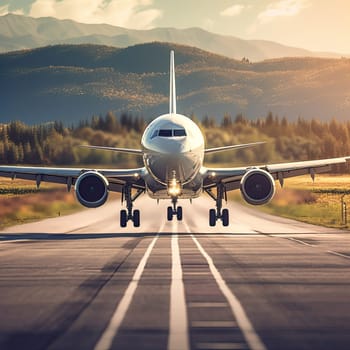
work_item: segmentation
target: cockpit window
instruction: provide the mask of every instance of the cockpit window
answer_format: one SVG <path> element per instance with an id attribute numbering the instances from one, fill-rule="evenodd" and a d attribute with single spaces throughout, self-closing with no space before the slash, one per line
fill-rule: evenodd
<path id="1" fill-rule="evenodd" d="M 152 135 L 151 138 L 152 139 L 158 136 L 158 131 L 160 130 L 155 130 Z"/>
<path id="2" fill-rule="evenodd" d="M 170 129 L 160 129 L 159 132 L 158 136 L 163 137 L 172 137 L 172 130 Z"/>
<path id="3" fill-rule="evenodd" d="M 186 132 L 185 129 L 177 129 L 173 130 L 174 135 L 172 136 L 178 136 L 176 137 L 182 136 L 186 136 Z"/>
<path id="4" fill-rule="evenodd" d="M 185 136 L 187 135 L 185 129 L 158 129 L 160 130 L 155 130 L 152 135 L 151 138 L 152 139 L 158 136 L 161 137 L 180 137 Z"/>

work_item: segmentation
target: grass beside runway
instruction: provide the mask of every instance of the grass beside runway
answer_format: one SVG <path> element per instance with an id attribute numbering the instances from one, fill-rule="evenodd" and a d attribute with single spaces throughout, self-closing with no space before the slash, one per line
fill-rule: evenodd
<path id="1" fill-rule="evenodd" d="M 267 205 L 254 207 L 267 213 L 297 220 L 308 223 L 335 228 L 350 228 L 350 176 L 346 175 L 317 175 L 314 182 L 309 176 L 303 176 L 289 179 L 285 179 L 284 187 L 282 189 L 277 181 L 276 186 L 276 194 L 273 200 Z M 349 213 L 348 218 L 349 223 L 345 223 L 342 219 L 342 204 L 341 200 L 342 196 L 348 208 Z M 235 193 L 232 198 L 237 201 L 244 202 L 239 193 Z"/>
<path id="2" fill-rule="evenodd" d="M 314 183 L 308 175 L 285 180 L 284 189 L 276 182 L 276 194 L 272 202 L 267 205 L 253 207 L 268 213 L 322 226 L 337 228 L 350 228 L 350 175 L 317 175 Z M 72 213 L 84 209 L 76 200 L 73 189 L 69 194 L 65 186 L 42 183 L 39 191 L 32 182 L 22 180 L 0 179 L 0 229 L 6 227 L 14 225 Z M 342 222 L 341 199 L 342 195 L 347 204 L 349 213 L 348 217 L 349 223 Z M 239 191 L 236 191 L 229 197 L 247 205 L 241 198 Z"/>
<path id="3" fill-rule="evenodd" d="M 68 193 L 65 186 L 42 183 L 39 191 L 32 182 L 21 180 L 1 179 L 0 184 L 0 229 L 10 226 L 57 216 L 70 214 L 83 208 L 76 200 L 74 194 L 74 190 Z"/>

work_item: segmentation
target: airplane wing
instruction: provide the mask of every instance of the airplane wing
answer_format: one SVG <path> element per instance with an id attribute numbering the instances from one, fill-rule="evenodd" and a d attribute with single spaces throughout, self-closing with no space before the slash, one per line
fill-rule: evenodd
<path id="1" fill-rule="evenodd" d="M 205 149 L 205 154 L 221 152 L 230 150 L 234 150 L 246 148 L 263 144 L 267 143 L 265 142 L 254 142 L 256 143 L 241 144 L 226 146 L 219 147 L 213 148 Z"/>
<path id="2" fill-rule="evenodd" d="M 142 176 L 145 174 L 145 168 L 125 169 L 106 169 L 62 168 L 38 167 L 10 166 L 0 166 L 0 177 L 9 177 L 13 179 L 17 178 L 35 181 L 39 188 L 41 182 L 47 182 L 63 184 L 67 185 L 67 189 L 70 190 L 71 186 L 74 185 L 78 177 L 85 172 L 93 170 L 105 176 L 109 183 L 109 191 L 122 192 L 124 185 L 129 183 L 133 188 L 140 189 L 145 189 L 145 183 Z"/>
<path id="3" fill-rule="evenodd" d="M 279 181 L 282 187 L 283 185 L 283 179 L 308 174 L 310 174 L 313 179 L 316 173 L 330 172 L 332 165 L 344 164 L 350 161 L 350 157 L 343 157 L 339 158 L 333 158 L 320 160 L 306 161 L 287 163 L 283 163 L 267 165 L 262 165 L 250 167 L 222 168 L 202 168 L 203 184 L 204 189 L 209 189 L 216 186 L 219 183 L 224 184 L 227 191 L 238 189 L 240 186 L 240 182 L 244 174 L 248 171 L 254 168 L 264 170 L 271 174 L 274 179 Z"/>
<path id="4" fill-rule="evenodd" d="M 80 145 L 79 147 L 92 149 L 99 150 L 106 150 L 115 152 L 126 153 L 130 154 L 143 155 L 143 151 L 138 149 L 121 148 L 111 147 L 98 146 L 88 145 Z"/>

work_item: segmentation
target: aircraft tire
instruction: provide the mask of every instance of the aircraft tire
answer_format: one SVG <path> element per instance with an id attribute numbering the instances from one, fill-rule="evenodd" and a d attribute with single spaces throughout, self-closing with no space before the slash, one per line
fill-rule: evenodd
<path id="1" fill-rule="evenodd" d="M 135 211 L 134 209 L 133 216 L 133 221 L 134 227 L 139 227 L 140 225 L 140 210 L 136 209 Z"/>
<path id="2" fill-rule="evenodd" d="M 120 226 L 124 228 L 125 227 L 127 226 L 127 211 L 125 210 L 121 210 L 120 213 Z"/>
<path id="3" fill-rule="evenodd" d="M 209 212 L 209 226 L 214 227 L 216 224 L 216 213 L 215 209 L 210 209 Z"/>
<path id="4" fill-rule="evenodd" d="M 224 227 L 229 226 L 229 210 L 227 209 L 223 209 L 222 212 L 222 221 Z"/>
<path id="5" fill-rule="evenodd" d="M 173 210 L 171 206 L 170 205 L 167 209 L 167 219 L 168 221 L 172 221 L 173 219 Z"/>
<path id="6" fill-rule="evenodd" d="M 183 211 L 181 206 L 180 205 L 177 209 L 177 219 L 178 221 L 182 221 L 183 217 Z"/>

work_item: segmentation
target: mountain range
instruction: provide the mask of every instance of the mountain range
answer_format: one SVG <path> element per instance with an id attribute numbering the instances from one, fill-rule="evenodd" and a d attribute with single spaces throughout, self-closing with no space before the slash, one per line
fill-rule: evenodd
<path id="1" fill-rule="evenodd" d="M 148 30 L 134 30 L 103 24 L 84 24 L 69 20 L 61 20 L 49 17 L 41 18 L 33 18 L 20 15 L 9 14 L 0 17 L 0 52 L 35 48 L 43 46 L 61 44 L 94 44 L 112 46 L 123 48 L 133 45 L 150 42 L 166 42 L 196 47 L 206 51 L 241 60 L 244 56 L 254 62 L 261 60 L 282 57 L 340 57 L 341 55 L 334 53 L 328 53 L 314 52 L 303 49 L 282 45 L 276 42 L 259 40 L 243 40 L 233 36 L 227 36 L 216 34 L 197 28 L 184 29 L 164 28 L 159 28 Z"/>
<path id="2" fill-rule="evenodd" d="M 232 59 L 192 47 L 165 43 L 149 43 L 122 48 L 99 45 L 60 45 L 0 54 L 0 122 L 6 122 L 17 119 L 32 124 L 58 119 L 70 123 L 89 118 L 95 114 L 103 114 L 110 110 L 117 113 L 130 112 L 143 115 L 147 119 L 152 119 L 159 114 L 168 112 L 169 72 L 169 50 L 175 49 L 178 101 L 178 112 L 187 115 L 195 114 L 200 118 L 206 115 L 221 118 L 226 112 L 234 116 L 238 113 L 244 113 L 249 119 L 264 116 L 269 112 L 292 119 L 298 118 L 328 120 L 333 117 L 344 120 L 350 116 L 350 59 L 312 58 L 282 58 L 253 63 L 246 61 Z"/>

